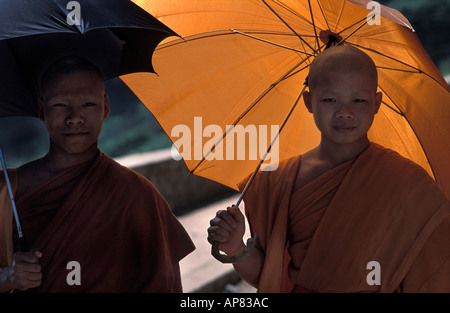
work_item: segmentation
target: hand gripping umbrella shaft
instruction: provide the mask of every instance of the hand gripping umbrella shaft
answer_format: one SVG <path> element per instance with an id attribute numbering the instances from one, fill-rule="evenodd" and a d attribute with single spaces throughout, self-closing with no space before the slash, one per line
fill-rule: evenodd
<path id="1" fill-rule="evenodd" d="M 0 157 L 4 174 L 5 175 L 5 179 L 7 186 L 12 205 L 15 220 L 17 228 L 19 239 L 19 250 L 22 251 L 29 251 L 29 249 L 24 236 L 23 235 L 19 220 L 12 190 L 8 174 L 5 160 L 1 146 L 0 147 Z"/>
<path id="2" fill-rule="evenodd" d="M 241 261 L 250 255 L 254 248 L 257 239 L 257 235 L 255 232 L 255 237 L 247 239 L 247 246 L 242 253 L 236 256 L 230 256 L 223 254 L 221 254 L 218 247 L 220 243 L 216 241 L 213 242 L 211 250 L 211 254 L 218 260 L 223 263 L 235 263 Z M 239 198 L 234 206 L 238 207 L 250 185 L 254 179 L 256 175 L 266 158 L 272 147 L 286 123 L 296 106 L 300 99 L 306 87 L 306 81 L 305 84 L 301 90 L 293 105 L 285 118 L 276 135 L 273 139 L 265 154 L 261 159 L 257 167 L 254 172 L 253 172 Z"/>

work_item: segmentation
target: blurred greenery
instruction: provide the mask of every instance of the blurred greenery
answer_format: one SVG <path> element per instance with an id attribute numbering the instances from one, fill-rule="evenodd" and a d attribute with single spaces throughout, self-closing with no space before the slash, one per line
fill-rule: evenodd
<path id="1" fill-rule="evenodd" d="M 409 20 L 422 44 L 443 75 L 445 76 L 450 75 L 450 42 L 448 34 L 450 27 L 450 0 L 387 0 L 378 2 L 393 8 L 399 11 Z"/>
<path id="2" fill-rule="evenodd" d="M 115 157 L 127 154 L 151 151 L 171 147 L 170 141 L 153 116 L 125 85 L 118 78 L 107 82 L 107 92 L 109 96 L 111 108 L 111 114 L 105 122 L 103 130 L 99 140 L 100 149 L 109 155 Z M 399 10 L 410 21 L 423 45 L 444 76 L 450 74 L 450 44 L 447 33 L 450 28 L 450 0 L 379 0 L 380 3 Z M 48 150 L 48 136 L 44 124 L 35 118 L 15 117 L 0 118 L 0 141 L 7 159 L 8 167 L 15 167 L 44 155 Z"/>
<path id="3" fill-rule="evenodd" d="M 131 154 L 157 150 L 171 147 L 171 142 L 154 117 L 151 113 L 128 88 L 120 79 L 116 78 L 108 82 L 107 87 L 107 92 L 109 96 L 111 108 L 111 114 L 105 122 L 99 140 L 99 146 L 102 151 L 113 157 L 121 156 L 125 154 Z"/>

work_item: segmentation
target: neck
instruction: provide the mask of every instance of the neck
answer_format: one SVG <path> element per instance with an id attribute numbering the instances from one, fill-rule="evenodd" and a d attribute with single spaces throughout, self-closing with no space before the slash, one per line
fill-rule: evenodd
<path id="1" fill-rule="evenodd" d="M 326 139 L 322 138 L 321 142 L 317 149 L 318 154 L 321 159 L 326 161 L 333 165 L 338 165 L 355 158 L 363 152 L 369 147 L 370 143 L 369 139 L 366 136 L 357 142 L 349 144 L 338 144 L 330 141 Z"/>
<path id="2" fill-rule="evenodd" d="M 54 174 L 74 166 L 87 162 L 94 160 L 98 152 L 97 144 L 91 146 L 90 148 L 82 153 L 75 154 L 73 153 L 69 153 L 50 143 L 50 148 L 48 153 L 40 160 L 42 168 L 48 172 Z"/>

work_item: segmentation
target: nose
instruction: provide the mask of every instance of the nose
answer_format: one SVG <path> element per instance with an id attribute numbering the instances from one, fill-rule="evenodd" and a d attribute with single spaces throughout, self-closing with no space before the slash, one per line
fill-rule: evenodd
<path id="1" fill-rule="evenodd" d="M 84 116 L 78 110 L 74 109 L 72 109 L 69 113 L 66 119 L 66 124 L 69 125 L 77 125 L 84 124 L 85 120 Z"/>
<path id="2" fill-rule="evenodd" d="M 354 117 L 354 113 L 351 105 L 347 103 L 342 103 L 338 108 L 335 114 L 336 116 L 336 118 L 340 118 L 347 119 L 352 118 Z"/>

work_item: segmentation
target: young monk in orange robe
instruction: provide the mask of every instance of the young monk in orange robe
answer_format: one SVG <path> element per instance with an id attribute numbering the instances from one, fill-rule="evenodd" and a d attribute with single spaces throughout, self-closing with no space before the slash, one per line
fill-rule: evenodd
<path id="1" fill-rule="evenodd" d="M 172 213 L 165 200 L 148 180 L 136 173 L 120 165 L 97 149 L 97 141 L 104 119 L 108 116 L 109 108 L 101 74 L 93 65 L 82 59 L 70 57 L 58 61 L 48 69 L 43 79 L 42 98 L 39 102 L 40 117 L 46 124 L 50 137 L 50 151 L 45 157 L 10 171 L 10 175 L 22 228 L 28 242 L 33 249 L 29 252 L 12 252 L 12 215 L 5 185 L 0 180 L 0 211 L 3 218 L 0 224 L 0 262 L 0 291 L 5 292 L 12 289 L 40 292 L 181 292 L 182 288 L 179 268 L 179 261 L 194 249 L 193 243 L 182 226 Z M 76 281 L 70 274 L 78 264 L 79 276 Z"/>
<path id="2" fill-rule="evenodd" d="M 380 106 L 382 94 L 376 92 L 377 78 L 375 64 L 365 53 L 355 48 L 339 46 L 324 51 L 312 63 L 309 76 L 309 92 L 304 93 L 305 105 L 313 115 L 322 136 L 320 146 L 300 156 L 292 158 L 281 163 L 275 172 L 259 172 L 244 197 L 245 208 L 252 234 L 258 234 L 257 246 L 247 258 L 234 264 L 235 269 L 260 292 L 450 292 L 450 235 L 449 202 L 431 177 L 422 168 L 393 151 L 370 142 L 366 135 Z M 220 242 L 219 249 L 230 255 L 239 255 L 245 247 L 242 238 L 244 230 L 244 218 L 238 208 L 230 207 L 217 213 L 208 230 L 208 240 Z M 245 185 L 244 181 L 240 186 L 241 191 Z"/>

